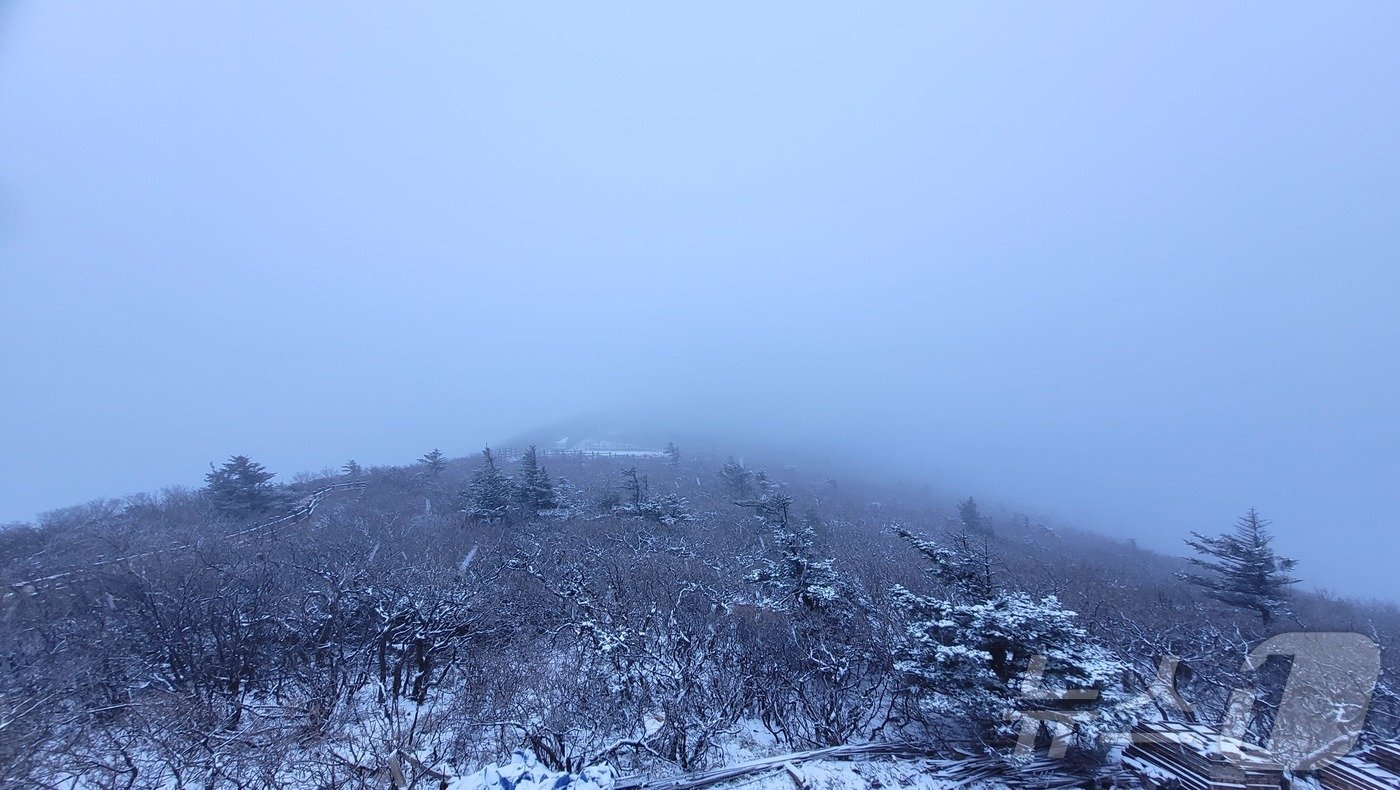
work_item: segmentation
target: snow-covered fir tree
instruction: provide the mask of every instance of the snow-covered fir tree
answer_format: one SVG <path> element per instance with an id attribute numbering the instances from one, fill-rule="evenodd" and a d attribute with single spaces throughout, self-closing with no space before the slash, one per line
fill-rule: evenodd
<path id="1" fill-rule="evenodd" d="M 522 456 L 514 493 L 515 502 L 525 516 L 531 518 L 538 516 L 541 512 L 554 510 L 559 507 L 554 488 L 547 471 L 540 463 L 535 445 L 530 445 Z"/>
<path id="2" fill-rule="evenodd" d="M 754 474 L 743 463 L 730 455 L 719 471 L 719 477 L 732 495 L 738 498 L 748 498 L 754 493 Z"/>
<path id="3" fill-rule="evenodd" d="M 819 556 L 815 548 L 815 522 L 807 518 L 801 525 L 793 524 L 790 515 L 793 499 L 784 493 L 774 492 L 761 498 L 737 503 L 754 510 L 768 527 L 777 557 L 764 559 L 762 566 L 750 572 L 745 579 L 764 586 L 772 600 L 785 605 L 795 605 L 809 611 L 819 612 L 831 609 L 841 599 L 841 584 L 831 559 Z"/>
<path id="4" fill-rule="evenodd" d="M 1181 573 L 1180 578 L 1202 587 L 1208 597 L 1230 606 L 1249 610 L 1258 614 L 1265 625 L 1287 611 L 1286 595 L 1290 586 L 1301 581 L 1288 573 L 1297 565 L 1296 560 L 1275 555 L 1271 545 L 1273 536 L 1267 528 L 1268 524 L 1253 507 L 1236 522 L 1233 532 L 1211 537 L 1194 532 L 1185 542 L 1202 556 L 1187 559 L 1210 574 Z"/>
<path id="5" fill-rule="evenodd" d="M 587 493 L 566 478 L 560 477 L 552 482 L 556 506 L 551 515 L 556 518 L 567 519 L 582 518 L 587 515 Z"/>
<path id="6" fill-rule="evenodd" d="M 510 480 L 498 467 L 489 446 L 482 450 L 482 464 L 473 473 L 463 494 L 463 510 L 471 520 L 481 523 L 500 523 L 507 519 L 512 498 L 512 492 Z"/>
<path id="7" fill-rule="evenodd" d="M 644 518 L 668 526 L 672 526 L 683 522 L 695 520 L 687 499 L 676 494 L 668 493 L 657 497 L 650 497 L 643 501 L 639 514 Z"/>
<path id="8" fill-rule="evenodd" d="M 446 459 L 439 449 L 435 448 L 418 459 L 418 462 L 424 466 L 424 472 L 428 477 L 435 478 L 445 470 L 446 464 Z"/>
<path id="9" fill-rule="evenodd" d="M 234 518 L 246 518 L 266 512 L 276 501 L 275 493 L 269 481 L 276 475 L 243 455 L 235 455 L 219 467 L 210 466 L 210 471 L 205 477 L 208 491 L 212 502 L 218 512 Z"/>
<path id="10" fill-rule="evenodd" d="M 642 505 L 649 495 L 649 479 L 638 471 L 637 466 L 630 466 L 622 469 L 622 489 L 624 506 L 634 513 L 640 513 Z"/>
<path id="11" fill-rule="evenodd" d="M 654 498 L 651 494 L 648 475 L 639 473 L 635 465 L 622 470 L 622 479 L 621 489 L 614 498 L 605 503 L 606 509 L 615 514 L 635 516 L 668 526 L 693 519 L 687 499 L 671 492 Z"/>
<path id="12" fill-rule="evenodd" d="M 896 669 L 903 673 L 931 712 L 977 722 L 989 732 L 1008 733 L 1016 712 L 1030 708 L 1082 708 L 1087 733 L 1116 720 L 1121 678 L 1126 666 L 1109 650 L 1095 642 L 1077 622 L 1077 613 L 1064 607 L 1055 596 L 1034 597 L 1022 591 L 1001 588 L 992 575 L 993 562 L 984 546 L 964 537 L 942 545 L 900 529 L 899 534 L 930 561 L 929 575 L 940 589 L 932 595 L 919 594 L 897 585 L 890 596 L 904 626 L 896 642 Z M 1033 682 L 1035 693 L 1028 696 L 1026 683 Z"/>
<path id="13" fill-rule="evenodd" d="M 985 537 L 975 537 L 964 531 L 949 536 L 942 542 L 924 539 L 902 527 L 896 527 L 895 532 L 931 563 L 926 572 L 942 587 L 958 598 L 970 600 L 985 600 L 994 594 L 993 559 Z"/>
<path id="14" fill-rule="evenodd" d="M 964 531 L 975 533 L 990 532 L 990 526 L 986 518 L 981 514 L 977 502 L 970 496 L 958 503 L 958 521 Z"/>

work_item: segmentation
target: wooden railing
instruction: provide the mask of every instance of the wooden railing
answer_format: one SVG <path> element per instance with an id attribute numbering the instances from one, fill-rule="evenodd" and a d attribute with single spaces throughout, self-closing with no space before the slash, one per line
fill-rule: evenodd
<path id="1" fill-rule="evenodd" d="M 537 447 L 536 452 L 540 459 L 591 460 L 606 458 L 660 458 L 665 457 L 665 451 L 648 448 L 617 448 L 613 449 L 603 448 L 595 449 L 575 448 Z M 498 462 L 518 461 L 523 455 L 526 448 L 512 447 L 492 447 L 491 452 Z"/>

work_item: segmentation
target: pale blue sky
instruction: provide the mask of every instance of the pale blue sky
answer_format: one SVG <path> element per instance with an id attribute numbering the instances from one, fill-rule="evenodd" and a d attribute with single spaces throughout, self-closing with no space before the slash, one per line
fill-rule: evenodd
<path id="1" fill-rule="evenodd" d="M 1392 566 L 1400 544 L 1400 5 L 1389 3 L 926 4 L 624 4 L 92 3 L 0 1 L 0 521 L 100 496 L 198 481 L 208 461 L 245 451 L 285 474 L 341 462 L 405 463 L 435 445 L 452 455 L 586 408 L 664 402 L 676 422 L 818 441 L 903 461 L 936 482 L 1064 516 L 1177 553 L 1187 530 L 1221 530 L 1250 505 L 1275 520 L 1281 550 L 1302 557 L 1301 576 L 1344 593 L 1400 598 Z"/>

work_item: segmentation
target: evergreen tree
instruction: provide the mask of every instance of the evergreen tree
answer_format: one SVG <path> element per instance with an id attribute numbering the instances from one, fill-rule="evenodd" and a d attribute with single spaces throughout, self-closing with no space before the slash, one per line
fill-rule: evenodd
<path id="1" fill-rule="evenodd" d="M 958 504 L 958 519 L 964 531 L 971 532 L 990 532 L 986 519 L 980 514 L 978 506 L 974 498 L 970 496 Z"/>
<path id="2" fill-rule="evenodd" d="M 1251 610 L 1258 614 L 1266 626 L 1275 616 L 1285 613 L 1287 588 L 1301 581 L 1288 573 L 1296 564 L 1296 560 L 1276 556 L 1271 547 L 1273 536 L 1267 529 L 1268 522 L 1262 519 L 1253 507 L 1236 522 L 1233 532 L 1211 537 L 1194 532 L 1185 542 L 1203 557 L 1188 558 L 1190 562 L 1211 574 L 1181 573 L 1179 577 L 1202 587 L 1208 597 L 1230 606 Z"/>
<path id="3" fill-rule="evenodd" d="M 647 498 L 642 503 L 638 515 L 644 518 L 667 526 L 671 526 L 681 522 L 692 521 L 694 517 L 690 510 L 688 500 L 673 493 L 669 493 L 656 498 Z"/>
<path id="4" fill-rule="evenodd" d="M 997 589 L 993 574 L 994 561 L 985 540 L 977 542 L 966 531 L 952 536 L 942 543 L 920 538 L 905 528 L 899 527 L 895 530 L 897 535 L 905 540 L 930 562 L 928 574 L 953 597 L 962 600 L 978 601 L 990 598 Z"/>
<path id="5" fill-rule="evenodd" d="M 780 492 L 773 492 L 755 499 L 744 500 L 734 503 L 740 506 L 753 509 L 756 515 L 763 519 L 765 523 L 786 529 L 789 525 L 789 514 L 792 503 L 792 497 Z"/>
<path id="6" fill-rule="evenodd" d="M 622 469 L 623 482 L 622 487 L 627 507 L 634 512 L 639 513 L 648 496 L 649 482 L 645 475 L 639 475 L 636 466 L 632 466 Z"/>
<path id="7" fill-rule="evenodd" d="M 443 472 L 446 466 L 446 460 L 444 455 L 435 447 L 431 452 L 427 453 L 417 461 L 424 465 L 426 474 L 430 477 L 435 478 Z"/>
<path id="8" fill-rule="evenodd" d="M 525 515 L 531 518 L 536 517 L 541 511 L 557 509 L 558 503 L 553 486 L 545 468 L 539 462 L 535 445 L 530 445 L 522 457 L 519 478 L 515 491 L 515 501 Z"/>
<path id="9" fill-rule="evenodd" d="M 754 474 L 741 462 L 730 456 L 720 470 L 718 475 L 734 496 L 741 498 L 746 498 L 752 495 L 754 486 Z"/>
<path id="10" fill-rule="evenodd" d="M 464 511 L 471 520 L 481 523 L 501 523 L 506 521 L 512 497 L 511 485 L 508 477 L 500 471 L 488 446 L 482 450 L 483 463 L 473 474 L 464 493 Z"/>
<path id="11" fill-rule="evenodd" d="M 936 595 L 919 595 L 901 586 L 893 587 L 891 599 L 905 626 L 895 642 L 896 668 L 905 674 L 925 705 L 936 712 L 965 718 L 1006 735 L 1006 713 L 1025 706 L 1044 708 L 1046 699 L 1082 707 L 1084 701 L 1118 702 L 1117 685 L 1126 666 L 1074 622 L 1078 614 L 1063 607 L 1054 595 L 1036 599 L 1023 592 L 999 588 L 990 575 L 991 560 L 984 547 L 965 540 L 946 545 L 922 539 L 901 528 L 899 534 L 932 562 L 931 574 L 943 589 Z M 1096 725 L 1107 726 L 1122 712 L 1111 704 L 1089 708 L 1086 732 L 1096 732 Z M 1037 694 L 1027 697 L 1025 681 L 1033 681 Z"/>
<path id="12" fill-rule="evenodd" d="M 1116 690 L 1126 666 L 1096 642 L 1076 623 L 1077 613 L 1064 607 L 1054 595 L 1036 599 L 1021 591 L 1003 591 L 980 603 L 959 603 L 947 597 L 918 595 L 898 586 L 892 592 L 892 602 L 906 625 L 896 644 L 896 669 L 904 673 L 931 711 L 965 718 L 996 730 L 1007 721 L 1006 713 L 1023 707 L 1046 708 L 1046 700 L 1090 700 L 1105 696 L 1104 702 L 1118 701 L 1107 693 Z M 1109 717 L 1118 713 L 1109 705 L 1091 709 L 1095 716 Z M 1033 697 L 1024 696 L 1023 682 L 1034 680 L 1039 692 Z"/>
<path id="13" fill-rule="evenodd" d="M 765 559 L 762 566 L 747 575 L 746 581 L 764 585 L 776 601 L 796 605 L 809 612 L 830 612 L 841 600 L 842 584 L 831 559 L 818 556 L 815 546 L 815 517 L 808 518 L 800 527 L 790 524 L 789 517 L 792 501 L 785 493 L 774 493 L 758 499 L 738 503 L 753 510 L 770 528 L 779 559 Z"/>
<path id="14" fill-rule="evenodd" d="M 664 452 L 669 464 L 674 466 L 679 464 L 681 456 L 679 449 L 674 442 L 668 442 Z"/>
<path id="15" fill-rule="evenodd" d="M 693 520 L 687 500 L 673 493 L 665 494 L 659 497 L 651 497 L 648 477 L 638 472 L 635 466 L 622 469 L 623 479 L 620 490 L 610 484 L 606 488 L 598 506 L 605 512 L 638 517 L 669 526 Z"/>
<path id="16" fill-rule="evenodd" d="M 621 493 L 610 478 L 602 488 L 596 503 L 597 508 L 601 513 L 608 514 L 613 513 L 622 507 L 623 503 L 623 499 Z"/>
<path id="17" fill-rule="evenodd" d="M 357 479 L 361 477 L 363 472 L 362 468 L 354 459 L 350 459 L 341 467 L 344 474 L 352 479 Z"/>
<path id="18" fill-rule="evenodd" d="M 207 487 L 215 508 L 222 513 L 237 518 L 245 518 L 262 513 L 269 509 L 276 500 L 270 481 L 275 475 L 243 455 L 236 455 L 216 469 L 211 462 L 211 471 L 206 474 Z"/>
<path id="19" fill-rule="evenodd" d="M 581 518 L 586 515 L 585 507 L 586 495 L 580 488 L 574 485 L 566 478 L 561 477 L 552 482 L 554 496 L 556 503 L 554 513 L 560 517 L 570 519 Z"/>

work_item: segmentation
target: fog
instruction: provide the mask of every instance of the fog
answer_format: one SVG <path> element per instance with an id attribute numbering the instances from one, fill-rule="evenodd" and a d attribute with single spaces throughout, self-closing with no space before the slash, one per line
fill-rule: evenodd
<path id="1" fill-rule="evenodd" d="M 1306 583 L 1353 596 L 1400 597 L 1392 566 L 1400 547 L 1400 361 L 1400 49 L 1394 46 L 1400 7 L 1181 3 L 1135 6 L 708 4 L 702 7 L 458 5 L 75 3 L 0 3 L 0 520 L 27 520 L 46 508 L 200 480 L 210 461 L 245 452 L 283 475 L 342 463 L 406 463 L 434 446 L 458 456 L 546 424 L 597 413 L 745 447 L 811 447 L 865 469 L 1130 538 L 1175 554 L 1188 530 L 1220 531 L 1251 505 L 1273 520 L 1279 552 L 1299 558 Z"/>

